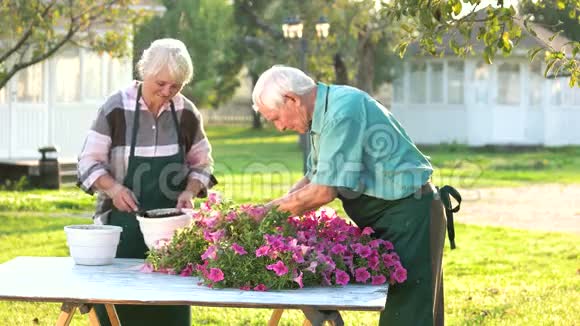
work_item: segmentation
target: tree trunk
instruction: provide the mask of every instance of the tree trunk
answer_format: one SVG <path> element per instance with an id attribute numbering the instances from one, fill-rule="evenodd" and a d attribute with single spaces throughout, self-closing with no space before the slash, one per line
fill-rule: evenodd
<path id="1" fill-rule="evenodd" d="M 346 65 L 343 60 L 342 56 L 340 53 L 336 53 L 333 58 L 335 75 L 335 79 L 334 83 L 337 84 L 344 85 L 348 85 L 349 81 L 348 80 L 348 73 Z"/>
<path id="2" fill-rule="evenodd" d="M 262 129 L 263 127 L 260 114 L 252 108 L 251 107 L 253 117 L 252 122 L 252 129 Z M 251 77 L 252 83 L 253 87 L 256 83 L 259 77 L 260 76 L 253 72 L 249 72 Z"/>
<path id="3" fill-rule="evenodd" d="M 373 84 L 375 72 L 374 64 L 375 64 L 375 45 L 367 34 L 368 33 L 360 32 L 359 35 L 357 50 L 357 56 L 358 62 L 355 86 L 360 89 L 370 94 L 373 90 Z"/>

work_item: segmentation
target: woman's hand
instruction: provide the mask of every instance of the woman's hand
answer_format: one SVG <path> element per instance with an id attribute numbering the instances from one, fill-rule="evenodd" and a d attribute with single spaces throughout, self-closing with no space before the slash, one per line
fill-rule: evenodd
<path id="1" fill-rule="evenodd" d="M 176 207 L 177 209 L 188 208 L 193 208 L 192 201 L 194 197 L 194 193 L 193 192 L 189 190 L 184 190 L 178 197 Z"/>
<path id="2" fill-rule="evenodd" d="M 138 207 L 136 202 L 135 197 L 131 190 L 116 182 L 112 187 L 104 190 L 108 197 L 112 199 L 114 205 L 119 211 L 128 212 L 134 212 L 138 210 Z"/>

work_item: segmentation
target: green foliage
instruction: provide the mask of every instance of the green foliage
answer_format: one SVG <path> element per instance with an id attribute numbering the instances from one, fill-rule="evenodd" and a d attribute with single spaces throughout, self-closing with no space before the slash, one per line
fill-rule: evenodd
<path id="1" fill-rule="evenodd" d="M 0 0 L 0 23 L 3 27 L 0 31 L 0 38 L 3 43 L 0 53 L 0 88 L 4 87 L 9 80 L 19 71 L 29 66 L 47 59 L 64 46 L 68 45 L 79 44 L 100 52 L 105 51 L 114 56 L 123 56 L 128 54 L 128 41 L 132 25 L 148 14 L 140 10 L 129 10 L 133 0 L 103 0 L 51 1 L 34 0 L 26 1 Z M 108 30 L 105 34 L 98 31 L 104 28 Z"/>
<path id="2" fill-rule="evenodd" d="M 188 0 L 186 1 L 165 1 L 166 11 L 162 17 L 154 17 L 137 29 L 134 41 L 134 61 L 139 60 L 143 51 L 156 39 L 166 37 L 177 38 L 184 42 L 190 53 L 194 66 L 194 74 L 193 81 L 184 87 L 182 93 L 199 106 L 208 106 L 215 107 L 231 98 L 235 90 L 239 86 L 238 77 L 242 64 L 240 53 L 237 52 L 234 46 L 237 36 L 234 28 L 233 7 L 225 0 Z"/>
<path id="3" fill-rule="evenodd" d="M 462 57 L 468 55 L 481 55 L 487 64 L 492 64 L 498 54 L 509 56 L 522 40 L 524 30 L 534 36 L 539 35 L 534 31 L 539 27 L 531 22 L 552 24 L 554 35 L 548 39 L 542 39 L 540 49 L 531 51 L 531 60 L 543 49 L 546 53 L 544 60 L 547 66 L 545 74 L 550 75 L 566 74 L 570 76 L 570 86 L 579 85 L 580 69 L 577 55 L 580 51 L 580 44 L 576 38 L 580 26 L 577 14 L 580 10 L 580 2 L 573 0 L 527 0 L 522 3 L 522 14 L 517 14 L 513 6 L 507 6 L 500 0 L 484 7 L 481 1 L 469 0 L 432 1 L 428 0 L 397 0 L 381 2 L 386 17 L 400 25 L 403 31 L 394 48 L 396 53 L 403 57 L 409 44 L 416 42 L 423 53 L 438 56 L 442 56 L 448 46 L 455 55 Z M 573 41 L 565 44 L 554 39 L 562 28 L 571 36 Z M 566 23 L 557 23 L 560 19 Z"/>

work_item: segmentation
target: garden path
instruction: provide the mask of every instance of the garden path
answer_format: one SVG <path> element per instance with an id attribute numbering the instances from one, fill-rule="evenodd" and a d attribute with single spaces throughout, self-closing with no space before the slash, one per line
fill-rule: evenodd
<path id="1" fill-rule="evenodd" d="M 564 232 L 580 234 L 580 185 L 576 184 L 567 185 L 561 184 L 548 184 L 546 185 L 533 185 L 521 187 L 505 188 L 459 189 L 464 199 L 460 212 L 456 214 L 455 220 L 462 223 L 471 224 L 501 226 L 533 230 Z"/>

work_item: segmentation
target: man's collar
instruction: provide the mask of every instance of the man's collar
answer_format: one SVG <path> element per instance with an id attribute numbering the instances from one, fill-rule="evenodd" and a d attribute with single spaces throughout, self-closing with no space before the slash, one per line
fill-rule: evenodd
<path id="1" fill-rule="evenodd" d="M 322 128 L 325 112 L 329 108 L 325 108 L 326 96 L 330 88 L 331 87 L 321 82 L 317 82 L 317 93 L 315 103 L 310 127 L 310 131 L 316 133 L 320 133 Z"/>

